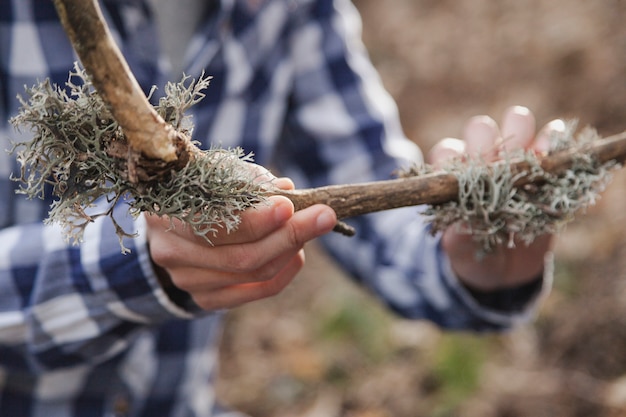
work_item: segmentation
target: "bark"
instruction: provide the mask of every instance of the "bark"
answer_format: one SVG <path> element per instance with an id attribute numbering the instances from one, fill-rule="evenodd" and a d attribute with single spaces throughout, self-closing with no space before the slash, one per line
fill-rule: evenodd
<path id="1" fill-rule="evenodd" d="M 178 133 L 159 116 L 150 104 L 117 46 L 113 41 L 96 0 L 54 0 L 55 6 L 67 34 L 85 69 L 92 79 L 93 84 L 104 100 L 110 107 L 114 117 L 122 128 L 133 150 L 150 158 L 171 162 L 178 159 L 182 143 L 182 152 L 186 148 L 184 138 L 180 138 Z"/>

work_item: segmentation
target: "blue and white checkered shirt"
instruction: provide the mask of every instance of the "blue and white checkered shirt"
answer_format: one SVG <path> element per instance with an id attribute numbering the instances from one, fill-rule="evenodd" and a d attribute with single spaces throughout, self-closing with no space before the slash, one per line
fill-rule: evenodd
<path id="1" fill-rule="evenodd" d="M 8 179 L 17 166 L 13 156 L 0 151 L 0 417 L 107 416 L 218 416 L 212 388 L 221 313 L 183 310 L 171 301 L 159 285 L 147 253 L 143 220 L 128 220 L 127 227 L 139 231 L 139 237 L 129 242 L 132 254 L 123 256 L 111 224 L 100 220 L 88 228 L 82 245 L 68 246 L 56 227 L 42 225 L 50 201 L 29 201 L 15 193 L 16 184 Z M 194 137 L 204 145 L 239 146 L 256 155 L 256 162 L 293 178 L 299 187 L 386 179 L 402 163 L 421 158 L 419 150 L 403 136 L 395 106 L 369 62 L 360 39 L 360 19 L 347 0 L 222 0 L 208 11 L 187 50 L 186 73 L 196 77 L 203 71 L 213 77 L 206 98 L 192 110 L 196 126 Z M 427 319 L 445 327 L 485 330 L 506 328 L 526 318 L 531 310 L 500 312 L 481 307 L 454 278 L 436 237 L 429 236 L 428 227 L 413 207 L 365 216 L 352 221 L 359 234 L 351 240 L 333 233 L 322 240 L 328 250 L 355 278 L 403 317 Z M 46 77 L 63 86 L 75 59 L 50 0 L 0 0 L 0 148 L 10 149 L 10 141 L 28 140 L 28 133 L 15 132 L 7 122 L 18 110 L 17 94 Z M 163 84 L 162 65 L 149 8 L 143 0 L 103 0 L 104 12 L 137 78 L 145 89 Z"/>

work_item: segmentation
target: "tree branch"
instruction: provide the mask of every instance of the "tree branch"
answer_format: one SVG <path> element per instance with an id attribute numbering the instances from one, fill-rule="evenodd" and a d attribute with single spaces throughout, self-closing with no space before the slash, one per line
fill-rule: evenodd
<path id="1" fill-rule="evenodd" d="M 150 104 L 117 46 L 113 41 L 96 0 L 53 0 L 61 21 L 83 65 L 92 79 L 93 84 L 110 108 L 115 119 L 123 129 L 132 149 L 146 157 L 170 162 L 178 160 L 179 145 L 183 144 L 183 151 L 188 150 L 184 139 L 168 124 L 159 116 Z"/>
<path id="2" fill-rule="evenodd" d="M 374 212 L 409 206 L 424 205 L 436 205 L 456 200 L 459 193 L 459 186 L 456 176 L 447 172 L 435 172 L 427 175 L 366 183 L 328 186 L 316 188 L 274 192 L 274 194 L 283 195 L 292 200 L 297 210 L 319 203 L 328 205 L 335 210 L 339 219 L 343 219 Z M 605 163 L 613 160 L 622 164 L 626 159 L 626 131 L 591 143 L 583 149 L 575 148 L 562 151 L 543 157 L 540 161 L 541 168 L 547 173 L 559 174 L 571 168 L 576 160 L 576 155 L 582 152 L 590 156 L 600 163 Z M 522 174 L 515 184 L 516 188 L 531 183 L 531 178 L 524 173 L 530 173 L 531 167 L 528 161 L 520 159 L 512 161 L 499 161 L 492 164 L 492 169 L 503 164 L 509 164 L 513 177 Z"/>

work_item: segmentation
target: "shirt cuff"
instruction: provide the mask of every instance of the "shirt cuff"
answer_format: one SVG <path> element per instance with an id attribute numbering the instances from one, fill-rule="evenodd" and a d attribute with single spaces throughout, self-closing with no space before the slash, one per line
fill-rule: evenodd
<path id="1" fill-rule="evenodd" d="M 544 270 L 542 275 L 528 283 L 515 287 L 492 291 L 482 291 L 470 288 L 460 280 L 458 276 L 454 273 L 447 257 L 444 263 L 443 275 L 449 286 L 456 295 L 476 317 L 499 326 L 510 328 L 527 322 L 535 315 L 538 308 L 541 303 L 549 293 L 552 287 L 553 277 L 553 253 L 547 253 L 544 259 Z"/>

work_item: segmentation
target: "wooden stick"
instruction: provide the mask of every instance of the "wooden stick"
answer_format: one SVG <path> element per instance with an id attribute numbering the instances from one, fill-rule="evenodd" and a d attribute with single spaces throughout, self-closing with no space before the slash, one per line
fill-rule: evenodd
<path id="1" fill-rule="evenodd" d="M 146 97 L 117 46 L 114 42 L 100 10 L 97 0 L 54 0 L 55 6 L 67 34 L 83 65 L 92 79 L 93 84 L 105 102 L 109 105 L 115 119 L 124 131 L 131 148 L 149 158 L 160 159 L 166 162 L 176 161 L 178 157 L 176 144 L 180 139 L 177 132 L 158 115 Z"/>
<path id="2" fill-rule="evenodd" d="M 319 203 L 328 205 L 334 209 L 339 219 L 343 219 L 369 213 L 402 207 L 426 204 L 435 205 L 457 200 L 459 191 L 457 177 L 449 172 L 438 172 L 427 175 L 366 183 L 328 186 L 316 188 L 273 192 L 273 194 L 283 195 L 291 199 L 297 210 Z M 622 133 L 593 142 L 581 149 L 570 149 L 543 157 L 539 164 L 546 173 L 559 174 L 572 167 L 575 162 L 575 154 L 582 152 L 595 158 L 600 164 L 614 160 L 622 164 L 626 159 L 626 131 Z M 521 174 L 530 172 L 531 165 L 523 159 L 513 161 L 499 161 L 492 164 L 494 168 L 498 165 L 509 163 L 513 175 Z M 514 185 L 519 187 L 531 182 L 530 176 L 522 176 Z"/>

